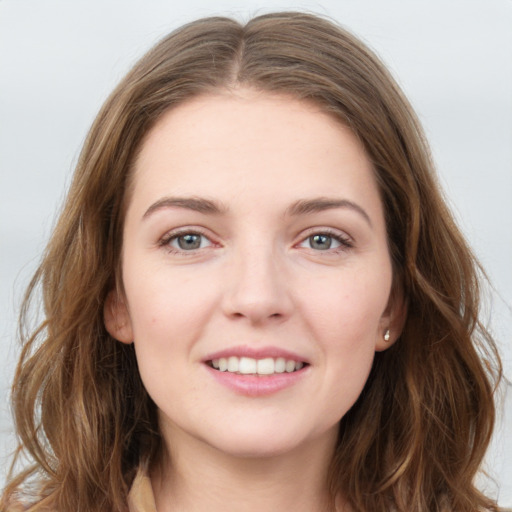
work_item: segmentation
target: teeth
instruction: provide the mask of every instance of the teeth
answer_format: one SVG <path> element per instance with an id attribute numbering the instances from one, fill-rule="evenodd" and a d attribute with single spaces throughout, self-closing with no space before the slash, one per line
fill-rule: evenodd
<path id="1" fill-rule="evenodd" d="M 229 356 L 231 357 L 215 359 L 211 361 L 212 367 L 220 371 L 225 372 L 244 374 L 271 375 L 285 372 L 290 373 L 299 370 L 305 366 L 303 362 L 292 360 L 287 360 L 281 357 L 277 358 L 270 358 L 256 359 L 247 357 L 243 357 Z"/>
<path id="2" fill-rule="evenodd" d="M 293 372 L 295 369 L 295 361 L 291 360 L 287 360 L 286 362 L 285 369 L 287 373 Z"/>
<path id="3" fill-rule="evenodd" d="M 286 360 L 283 358 L 278 358 L 275 360 L 274 367 L 274 371 L 277 373 L 282 373 L 285 371 L 286 365 Z"/>
<path id="4" fill-rule="evenodd" d="M 243 358 L 240 358 L 239 368 L 239 372 L 242 374 L 252 374 L 257 373 L 257 363 L 255 359 L 246 357 L 241 357 Z"/>
<path id="5" fill-rule="evenodd" d="M 275 366 L 274 359 L 270 358 L 264 358 L 266 359 L 261 359 L 257 361 L 257 373 L 261 375 L 270 375 L 274 373 L 275 371 Z"/>
<path id="6" fill-rule="evenodd" d="M 235 373 L 239 371 L 239 359 L 233 356 L 228 358 L 228 362 L 227 371 Z"/>

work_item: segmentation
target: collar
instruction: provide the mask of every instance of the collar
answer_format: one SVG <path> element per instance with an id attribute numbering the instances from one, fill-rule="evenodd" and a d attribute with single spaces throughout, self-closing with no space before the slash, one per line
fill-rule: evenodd
<path id="1" fill-rule="evenodd" d="M 153 491 L 150 478 L 142 468 L 139 468 L 128 495 L 128 508 L 129 512 L 157 512 L 155 502 Z"/>

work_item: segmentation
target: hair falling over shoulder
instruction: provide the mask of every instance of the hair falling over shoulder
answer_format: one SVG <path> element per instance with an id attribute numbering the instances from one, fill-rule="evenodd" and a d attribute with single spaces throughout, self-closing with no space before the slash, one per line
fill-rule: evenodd
<path id="1" fill-rule="evenodd" d="M 491 436 L 495 417 L 493 393 L 502 370 L 493 340 L 479 320 L 479 283 L 483 273 L 454 222 L 439 189 L 422 130 L 407 100 L 377 57 L 354 36 L 325 19 L 303 13 L 276 13 L 257 17 L 243 25 L 228 18 L 208 18 L 191 23 L 170 34 L 146 54 L 125 77 L 103 106 L 88 135 L 64 206 L 40 266 L 27 291 L 20 318 L 22 351 L 13 386 L 12 399 L 19 444 L 18 455 L 33 461 L 30 467 L 12 475 L 2 497 L 1 510 L 18 510 L 15 504 L 25 503 L 24 510 L 108 512 L 126 510 L 126 496 L 139 464 L 149 464 L 158 454 L 160 442 L 156 410 L 139 377 L 133 348 L 111 338 L 104 327 L 103 312 L 107 292 L 119 286 L 123 220 L 130 193 L 132 165 L 146 133 L 166 110 L 201 94 L 243 86 L 315 103 L 351 129 L 361 141 L 373 164 L 384 207 L 394 272 L 394 286 L 407 300 L 407 317 L 401 337 L 389 350 L 377 354 L 369 379 L 358 401 L 341 421 L 337 448 L 329 472 L 331 495 L 343 494 L 355 512 L 393 511 L 414 512 L 499 510 L 497 506 L 476 489 L 474 481 Z M 36 329 L 28 330 L 31 308 L 42 298 L 44 319 Z"/>

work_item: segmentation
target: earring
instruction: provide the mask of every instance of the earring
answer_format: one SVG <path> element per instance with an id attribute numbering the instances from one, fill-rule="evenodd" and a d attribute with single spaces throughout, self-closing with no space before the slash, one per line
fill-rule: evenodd
<path id="1" fill-rule="evenodd" d="M 385 332 L 383 337 L 385 342 L 389 342 L 390 338 L 390 331 L 388 328 Z"/>

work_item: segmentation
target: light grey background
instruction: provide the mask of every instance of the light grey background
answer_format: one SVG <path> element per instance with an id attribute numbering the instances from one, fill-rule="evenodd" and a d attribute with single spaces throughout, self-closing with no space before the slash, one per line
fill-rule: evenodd
<path id="1" fill-rule="evenodd" d="M 486 317 L 499 342 L 509 380 L 512 373 L 512 0 L 333 0 L 315 1 L 201 0 L 103 0 L 0 0 L 0 354 L 0 485 L 7 468 L 8 454 L 15 448 L 8 405 L 8 389 L 16 359 L 15 320 L 20 298 L 50 233 L 84 137 L 101 103 L 134 61 L 164 34 L 190 20 L 212 14 L 232 15 L 243 20 L 267 11 L 299 9 L 331 16 L 363 38 L 386 61 L 418 112 L 430 140 L 442 183 L 462 227 L 496 287 Z M 488 468 L 496 480 L 482 483 L 490 493 L 499 493 L 500 504 L 512 506 L 512 390 L 505 395 L 506 403 L 488 459 Z"/>

